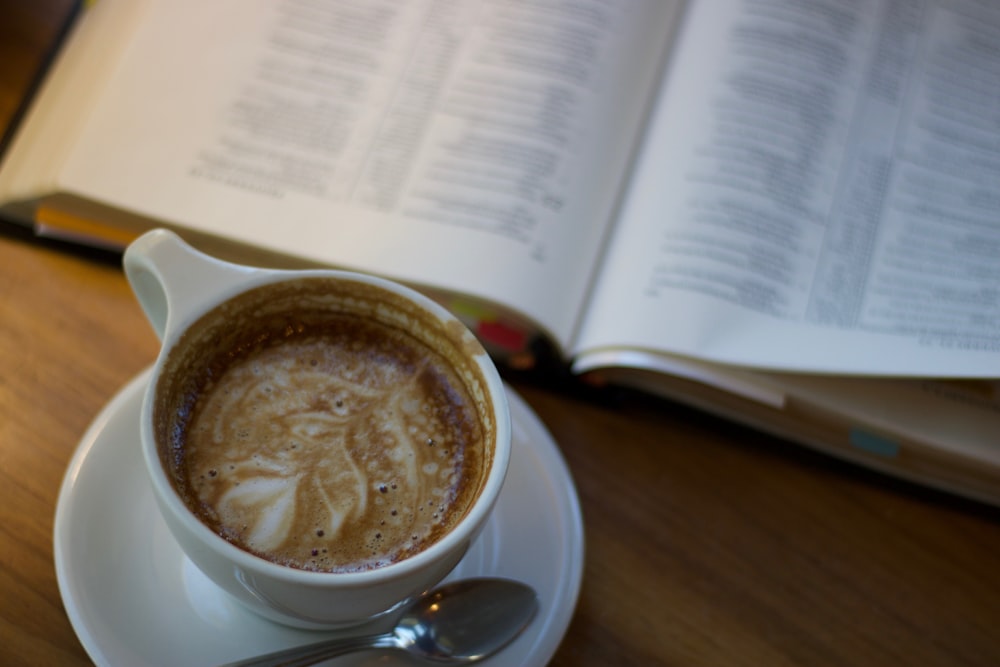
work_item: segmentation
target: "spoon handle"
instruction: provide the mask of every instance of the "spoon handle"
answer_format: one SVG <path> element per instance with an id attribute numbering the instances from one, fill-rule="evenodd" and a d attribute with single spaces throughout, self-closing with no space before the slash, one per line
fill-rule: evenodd
<path id="1" fill-rule="evenodd" d="M 243 660 L 227 663 L 218 667 L 306 667 L 336 657 L 367 649 L 380 648 L 399 648 L 398 639 L 392 634 L 337 638 L 285 649 Z"/>

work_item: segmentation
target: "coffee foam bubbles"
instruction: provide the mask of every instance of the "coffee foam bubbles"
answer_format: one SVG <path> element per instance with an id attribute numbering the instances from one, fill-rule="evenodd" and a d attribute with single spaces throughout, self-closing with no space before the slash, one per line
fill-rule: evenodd
<path id="1" fill-rule="evenodd" d="M 471 367 L 462 365 L 469 342 L 446 331 L 401 306 L 387 307 L 386 295 L 372 292 L 371 305 L 352 287 L 349 296 L 339 297 L 336 283 L 305 281 L 249 294 L 219 309 L 188 332 L 189 339 L 170 359 L 161 381 L 155 422 L 163 458 L 179 494 L 205 524 L 238 546 L 275 562 L 309 570 L 365 570 L 402 559 L 440 538 L 463 516 L 477 495 L 492 454 L 486 444 L 494 427 L 483 419 L 475 403 L 484 399 Z M 373 322 L 375 312 L 401 313 L 386 324 Z"/>
<path id="2" fill-rule="evenodd" d="M 231 367 L 201 399 L 185 445 L 186 476 L 203 513 L 227 539 L 269 559 L 303 569 L 362 570 L 399 560 L 447 530 L 464 511 L 453 504 L 464 502 L 472 482 L 466 479 L 467 457 L 480 455 L 465 446 L 480 437 L 469 400 L 456 400 L 454 384 L 432 360 L 415 358 L 414 350 L 380 337 L 383 347 L 374 352 L 370 345 L 357 346 L 350 337 L 324 336 L 286 342 L 260 351 Z"/>

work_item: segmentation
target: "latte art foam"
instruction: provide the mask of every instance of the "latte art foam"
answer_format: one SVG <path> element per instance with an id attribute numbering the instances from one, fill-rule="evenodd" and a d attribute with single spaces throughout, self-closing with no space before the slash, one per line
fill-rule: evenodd
<path id="1" fill-rule="evenodd" d="M 392 563 L 419 551 L 448 531 L 464 514 L 478 492 L 479 477 L 483 468 L 482 433 L 475 406 L 445 360 L 399 331 L 356 318 L 346 317 L 319 326 L 287 327 L 281 336 L 264 335 L 249 349 L 240 349 L 193 397 L 186 428 L 175 430 L 176 484 L 189 505 L 208 526 L 243 549 L 277 563 L 302 569 L 326 571 L 362 571 Z"/>

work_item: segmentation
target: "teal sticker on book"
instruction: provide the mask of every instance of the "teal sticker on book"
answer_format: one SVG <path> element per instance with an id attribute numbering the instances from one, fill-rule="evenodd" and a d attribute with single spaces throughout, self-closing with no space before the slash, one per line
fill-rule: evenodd
<path id="1" fill-rule="evenodd" d="M 895 458 L 899 451 L 899 445 L 895 442 L 887 438 L 865 431 L 858 429 L 852 429 L 850 433 L 850 441 L 852 445 L 868 453 L 887 458 Z"/>

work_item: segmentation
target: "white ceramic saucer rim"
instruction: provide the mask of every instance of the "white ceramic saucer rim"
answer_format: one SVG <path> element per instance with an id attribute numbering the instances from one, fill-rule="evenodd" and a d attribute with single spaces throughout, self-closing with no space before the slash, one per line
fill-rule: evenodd
<path id="1" fill-rule="evenodd" d="M 498 519 L 491 519 L 484 533 L 448 579 L 484 575 L 509 576 L 527 581 L 538 589 L 542 609 L 528 630 L 513 644 L 483 665 L 544 665 L 552 658 L 568 627 L 578 599 L 583 573 L 584 547 L 582 513 L 573 480 L 558 447 L 531 408 L 508 386 L 514 441 L 511 471 L 497 508 Z M 68 617 L 86 651 L 97 665 L 117 665 L 125 658 L 133 665 L 155 665 L 166 656 L 144 655 L 142 638 L 129 637 L 129 646 L 118 646 L 114 628 L 93 613 L 102 606 L 101 592 L 80 585 L 87 563 L 81 561 L 79 543 L 81 530 L 115 530 L 86 515 L 86 509 L 74 505 L 81 484 L 93 483 L 95 451 L 115 446 L 108 432 L 127 427 L 122 423 L 130 409 L 137 415 L 139 399 L 149 379 L 149 368 L 124 386 L 97 415 L 82 438 L 66 472 L 58 498 L 53 539 L 57 580 Z M 505 524 L 509 533 L 512 524 L 528 532 L 504 543 L 500 524 L 505 507 L 519 502 L 517 490 L 537 494 L 543 500 Z M 322 636 L 277 626 L 244 612 L 264 635 L 271 630 L 281 643 L 268 649 L 315 640 Z M 411 664 L 394 656 L 378 664 Z M 177 548 L 170 535 L 159 535 L 159 540 Z M 184 570 L 195 573 L 187 578 L 202 576 L 192 565 Z M 212 638 L 189 637 L 192 645 Z M 149 602 L 140 599 L 131 604 L 139 609 Z M 532 481 L 532 488 L 510 490 L 514 486 L 521 486 Z M 245 656 L 232 654 L 224 659 L 228 661 Z M 226 596 L 212 589 L 207 595 Z"/>

